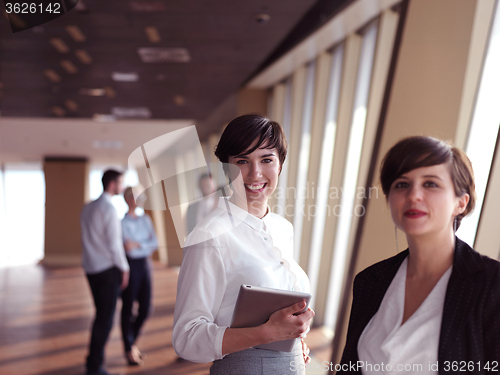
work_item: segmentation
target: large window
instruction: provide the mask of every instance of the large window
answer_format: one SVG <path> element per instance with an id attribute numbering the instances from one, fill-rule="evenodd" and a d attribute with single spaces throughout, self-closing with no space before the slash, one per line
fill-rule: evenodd
<path id="1" fill-rule="evenodd" d="M 365 31 L 361 48 L 361 52 L 357 76 L 353 110 L 343 180 L 341 188 L 341 198 L 340 205 L 341 211 L 337 225 L 331 276 L 327 300 L 327 305 L 324 324 L 333 329 L 336 322 L 347 254 L 353 216 L 363 214 L 355 211 L 355 204 L 361 155 L 365 129 L 372 70 L 377 36 L 377 23 L 372 23 Z"/>
<path id="2" fill-rule="evenodd" d="M 292 110 L 291 106 L 292 98 L 292 78 L 288 78 L 285 83 L 285 92 L 284 101 L 282 126 L 288 141 L 290 140 L 291 132 L 291 114 Z M 277 212 L 283 216 L 285 215 L 287 195 L 287 186 L 288 176 L 289 162 L 285 162 L 283 165 L 278 183 L 279 195 L 278 194 L 277 204 L 279 211 Z"/>
<path id="3" fill-rule="evenodd" d="M 5 267 L 32 264 L 36 263 L 43 258 L 45 210 L 45 181 L 41 163 L 15 163 L 3 165 L 0 174 L 0 267 Z"/>
<path id="4" fill-rule="evenodd" d="M 332 56 L 328 90 L 321 156 L 316 200 L 315 204 L 316 208 L 316 215 L 312 229 L 311 246 L 309 256 L 309 264 L 307 272 L 311 282 L 311 288 L 314 297 L 318 281 L 325 224 L 326 215 L 332 212 L 328 212 L 328 199 L 332 168 L 337 126 L 337 119 L 342 72 L 343 50 L 342 44 L 332 52 Z"/>
<path id="5" fill-rule="evenodd" d="M 299 260 L 302 229 L 305 214 L 304 213 L 305 198 L 307 193 L 307 178 L 310 153 L 312 114 L 314 95 L 315 67 L 314 61 L 308 65 L 307 71 L 302 120 L 301 140 L 300 147 L 298 165 L 297 169 L 296 198 L 294 210 L 294 231 L 295 235 L 294 242 L 294 259 Z"/>
<path id="6" fill-rule="evenodd" d="M 500 45 L 500 7 L 497 3 L 496 12 L 484 65 L 466 149 L 468 155 L 473 165 L 476 182 L 477 201 L 475 210 L 471 216 L 465 218 L 457 233 L 460 238 L 471 245 L 474 244 L 480 216 L 490 173 L 500 122 L 500 111 L 498 105 L 500 94 Z"/>

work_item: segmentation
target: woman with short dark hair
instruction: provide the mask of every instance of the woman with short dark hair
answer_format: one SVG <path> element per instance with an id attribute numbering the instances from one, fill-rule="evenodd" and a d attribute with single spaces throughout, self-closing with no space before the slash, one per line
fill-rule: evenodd
<path id="1" fill-rule="evenodd" d="M 264 325 L 248 328 L 229 328 L 240 286 L 244 284 L 279 289 L 309 292 L 309 282 L 307 276 L 293 258 L 293 227 L 288 221 L 269 211 L 268 200 L 276 187 L 287 150 L 286 138 L 279 124 L 259 115 L 245 115 L 232 120 L 225 129 L 214 153 L 224 165 L 224 170 L 231 182 L 233 194 L 229 199 L 221 198 L 218 207 L 196 226 L 187 239 L 179 277 L 172 338 L 174 348 L 180 357 L 196 362 L 215 362 L 209 372 L 214 375 L 235 374 L 255 375 L 304 374 L 305 363 L 309 363 L 308 348 L 298 339 L 291 353 L 254 348 L 259 345 L 303 336 L 307 332 L 314 313 L 311 309 L 299 315 L 294 315 L 304 308 L 305 301 L 275 312 Z"/>
<path id="2" fill-rule="evenodd" d="M 500 370 L 500 263 L 478 253 L 454 235 L 463 217 L 473 211 L 475 204 L 475 187 L 472 166 L 465 153 L 447 143 L 431 137 L 416 136 L 403 139 L 391 148 L 383 160 L 380 177 L 383 191 L 386 197 L 395 226 L 406 234 L 408 249 L 390 258 L 369 267 L 356 276 L 353 288 L 353 300 L 346 344 L 338 373 L 389 374 L 444 374 L 464 371 L 470 374 L 483 374 L 494 369 Z"/>

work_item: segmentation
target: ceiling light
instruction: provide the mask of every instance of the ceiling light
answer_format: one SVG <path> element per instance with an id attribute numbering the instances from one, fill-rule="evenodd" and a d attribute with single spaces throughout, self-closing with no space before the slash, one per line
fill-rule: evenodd
<path id="1" fill-rule="evenodd" d="M 86 39 L 85 35 L 82 33 L 78 26 L 74 25 L 69 25 L 65 28 L 67 32 L 75 42 L 84 42 Z"/>
<path id="2" fill-rule="evenodd" d="M 123 142 L 122 142 L 118 140 L 94 140 L 92 143 L 93 147 L 99 149 L 121 149 L 123 146 Z"/>
<path id="3" fill-rule="evenodd" d="M 60 64 L 64 69 L 67 72 L 71 74 L 75 74 L 78 70 L 76 66 L 69 60 L 61 60 Z"/>
<path id="4" fill-rule="evenodd" d="M 52 38 L 51 37 L 50 42 L 52 45 L 58 52 L 63 53 L 67 53 L 69 52 L 69 48 L 64 42 L 61 38 Z"/>
<path id="5" fill-rule="evenodd" d="M 53 82 L 59 82 L 61 81 L 61 77 L 57 72 L 52 69 L 46 69 L 44 72 L 45 76 L 50 80 Z"/>
<path id="6" fill-rule="evenodd" d="M 132 72 L 113 72 L 112 74 L 112 78 L 114 81 L 123 82 L 135 82 L 139 80 L 139 76 L 138 73 Z"/>
<path id="7" fill-rule="evenodd" d="M 64 102 L 65 105 L 69 110 L 74 112 L 78 110 L 78 105 L 74 100 L 68 99 Z"/>
<path id="8" fill-rule="evenodd" d="M 93 120 L 97 122 L 112 122 L 116 121 L 116 117 L 110 114 L 94 114 L 93 116 Z"/>
<path id="9" fill-rule="evenodd" d="M 161 39 L 158 29 L 155 27 L 150 26 L 145 28 L 145 32 L 148 38 L 151 43 L 158 43 L 162 40 Z"/>
<path id="10" fill-rule="evenodd" d="M 151 112 L 149 108 L 145 107 L 113 107 L 111 113 L 117 118 L 150 118 L 151 116 Z"/>
<path id="11" fill-rule="evenodd" d="M 187 63 L 191 61 L 191 58 L 188 50 L 184 48 L 166 48 L 146 47 L 142 47 L 138 49 L 138 53 L 143 63 Z"/>
<path id="12" fill-rule="evenodd" d="M 64 116 L 66 112 L 65 113 L 64 109 L 59 106 L 53 106 L 52 109 L 52 113 L 59 117 L 63 117 Z"/>
<path id="13" fill-rule="evenodd" d="M 263 25 L 267 24 L 270 20 L 270 15 L 265 13 L 259 13 L 261 14 L 256 14 L 254 17 L 255 20 L 258 24 Z"/>
<path id="14" fill-rule="evenodd" d="M 183 106 L 185 103 L 185 99 L 184 97 L 180 95 L 176 95 L 175 97 L 174 95 L 174 103 L 178 106 Z"/>
<path id="15" fill-rule="evenodd" d="M 82 49 L 77 49 L 79 50 L 75 50 L 75 54 L 80 61 L 81 62 L 84 64 L 90 64 L 92 63 L 92 59 L 91 57 L 86 50 Z"/>
<path id="16" fill-rule="evenodd" d="M 112 87 L 106 86 L 105 88 L 104 86 L 105 94 L 108 98 L 114 98 L 116 96 L 116 92 Z"/>
<path id="17" fill-rule="evenodd" d="M 106 95 L 106 90 L 103 88 L 91 88 L 89 89 L 83 88 L 79 90 L 79 93 L 82 95 L 95 96 L 102 96 Z"/>

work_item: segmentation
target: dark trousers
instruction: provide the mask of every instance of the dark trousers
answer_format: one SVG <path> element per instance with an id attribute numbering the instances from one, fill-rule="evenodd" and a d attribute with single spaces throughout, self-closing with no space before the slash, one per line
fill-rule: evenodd
<path id="1" fill-rule="evenodd" d="M 128 287 L 122 293 L 122 299 L 121 324 L 125 352 L 128 352 L 135 343 L 140 333 L 142 327 L 150 312 L 151 298 L 151 278 L 148 258 L 137 258 L 139 259 L 128 258 L 130 269 L 130 275 Z M 138 301 L 138 311 L 137 315 L 133 315 L 133 306 L 135 301 Z"/>
<path id="2" fill-rule="evenodd" d="M 90 344 L 89 349 L 89 353 L 86 364 L 88 372 L 98 372 L 102 366 L 104 358 L 104 348 L 113 324 L 113 318 L 117 299 L 119 295 L 122 278 L 122 273 L 116 266 L 96 274 L 87 274 L 87 276 L 92 293 L 96 310 L 96 315 L 93 324 Z"/>

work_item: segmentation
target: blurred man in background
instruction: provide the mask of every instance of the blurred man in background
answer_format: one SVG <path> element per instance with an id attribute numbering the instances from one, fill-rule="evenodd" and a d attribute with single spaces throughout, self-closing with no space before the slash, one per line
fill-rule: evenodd
<path id="1" fill-rule="evenodd" d="M 110 375 L 103 367 L 104 357 L 104 348 L 113 324 L 113 317 L 120 290 L 127 288 L 129 277 L 129 267 L 125 254 L 122 238 L 120 221 L 111 200 L 113 195 L 121 194 L 123 190 L 123 174 L 114 170 L 108 170 L 103 173 L 102 182 L 104 191 L 98 199 L 84 206 L 81 215 L 81 229 L 83 253 L 83 259 L 82 266 L 87 276 L 92 293 L 96 310 L 96 314 L 93 324 L 89 352 L 86 363 L 87 375 Z"/>

